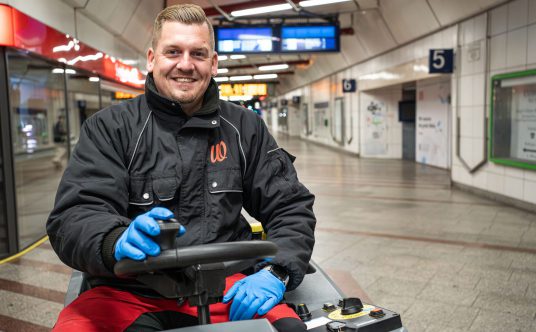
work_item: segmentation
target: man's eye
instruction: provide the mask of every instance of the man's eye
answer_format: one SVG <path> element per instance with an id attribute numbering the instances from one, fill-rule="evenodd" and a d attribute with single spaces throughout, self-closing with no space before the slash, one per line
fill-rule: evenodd
<path id="1" fill-rule="evenodd" d="M 169 50 L 165 52 L 167 53 L 165 54 L 173 56 L 176 55 L 180 54 L 181 53 L 177 50 Z"/>

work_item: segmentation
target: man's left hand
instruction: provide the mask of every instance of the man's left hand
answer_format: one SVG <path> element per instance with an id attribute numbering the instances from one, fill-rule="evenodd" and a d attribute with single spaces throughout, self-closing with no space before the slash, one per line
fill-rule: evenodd
<path id="1" fill-rule="evenodd" d="M 241 280 L 235 283 L 224 296 L 223 303 L 228 303 L 232 298 L 233 302 L 229 314 L 229 318 L 231 321 L 251 319 L 255 314 L 264 315 L 277 304 L 282 300 L 286 288 L 283 282 L 268 271 L 264 270 L 260 271 Z"/>

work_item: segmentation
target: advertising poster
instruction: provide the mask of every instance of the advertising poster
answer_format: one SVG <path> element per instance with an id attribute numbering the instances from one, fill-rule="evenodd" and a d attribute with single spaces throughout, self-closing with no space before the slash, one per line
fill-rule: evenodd
<path id="1" fill-rule="evenodd" d="M 364 141 L 365 154 L 370 156 L 383 155 L 387 154 L 388 139 L 387 136 L 387 116 L 384 102 L 372 101 L 367 105 L 365 113 L 366 114 L 365 123 L 365 143 Z"/>
<path id="2" fill-rule="evenodd" d="M 513 158 L 532 161 L 536 161 L 536 84 L 520 85 L 512 89 L 512 124 L 511 154 Z"/>
<path id="3" fill-rule="evenodd" d="M 448 122 L 450 102 L 450 86 L 449 82 L 439 82 L 437 83 L 418 86 L 417 96 L 416 129 L 416 160 L 421 163 L 443 168 L 449 167 Z"/>

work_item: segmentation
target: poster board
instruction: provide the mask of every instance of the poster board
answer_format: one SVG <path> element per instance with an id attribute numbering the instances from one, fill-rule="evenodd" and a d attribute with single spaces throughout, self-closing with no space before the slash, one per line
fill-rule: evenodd
<path id="1" fill-rule="evenodd" d="M 525 71 L 492 76 L 490 122 L 490 160 L 495 163 L 516 167 L 536 170 L 536 70 Z"/>

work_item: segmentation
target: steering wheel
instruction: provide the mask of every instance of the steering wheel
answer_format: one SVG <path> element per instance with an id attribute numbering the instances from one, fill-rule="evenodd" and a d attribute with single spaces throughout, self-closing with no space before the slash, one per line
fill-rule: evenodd
<path id="1" fill-rule="evenodd" d="M 260 259 L 271 257 L 277 253 L 277 247 L 274 243 L 267 241 L 242 241 L 222 243 L 215 243 L 178 248 L 174 248 L 175 238 L 181 226 L 177 220 L 173 218 L 165 221 L 159 220 L 160 235 L 154 238 L 161 248 L 161 254 L 155 257 L 149 256 L 143 261 L 136 261 L 128 259 L 121 260 L 114 265 L 114 272 L 118 277 L 133 278 L 154 290 L 164 297 L 171 298 L 187 299 L 190 305 L 198 307 L 198 318 L 200 324 L 209 324 L 210 320 L 208 305 L 221 301 L 225 288 L 225 277 L 240 272 L 256 263 Z"/>

